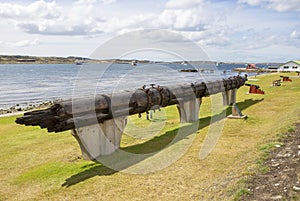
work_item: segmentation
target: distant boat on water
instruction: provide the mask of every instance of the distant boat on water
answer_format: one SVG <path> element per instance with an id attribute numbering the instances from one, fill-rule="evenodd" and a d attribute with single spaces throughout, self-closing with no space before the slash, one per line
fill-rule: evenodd
<path id="1" fill-rule="evenodd" d="M 198 72 L 198 70 L 196 69 L 183 69 L 178 72 Z"/>
<path id="2" fill-rule="evenodd" d="M 186 67 L 187 63 L 186 60 L 185 62 L 184 60 L 181 64 L 181 65 L 185 65 Z"/>
<path id="3" fill-rule="evenodd" d="M 135 60 L 134 59 L 131 63 L 132 66 L 136 66 L 137 65 L 137 61 Z"/>
<path id="4" fill-rule="evenodd" d="M 78 65 L 82 65 L 84 62 L 84 60 L 75 60 L 75 64 Z"/>

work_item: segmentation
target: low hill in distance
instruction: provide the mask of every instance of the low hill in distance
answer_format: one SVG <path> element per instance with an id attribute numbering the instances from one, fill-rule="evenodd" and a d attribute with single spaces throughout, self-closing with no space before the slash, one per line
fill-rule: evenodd
<path id="1" fill-rule="evenodd" d="M 72 57 L 74 56 L 66 57 L 46 57 L 30 56 L 12 55 L 1 55 L 0 58 L 0 64 L 23 64 L 28 63 L 33 64 L 31 63 L 42 64 L 48 64 L 46 63 L 53 64 L 62 64 L 75 63 L 76 60 L 88 60 L 90 59 L 79 57 Z"/>
<path id="2" fill-rule="evenodd" d="M 217 66 L 224 64 L 239 64 L 243 67 L 247 62 L 227 62 L 205 61 L 153 61 L 147 60 L 125 59 L 109 59 L 99 60 L 82 57 L 75 56 L 63 57 L 56 57 L 52 56 L 50 57 L 46 57 L 18 55 L 0 55 L 0 64 L 27 64 L 25 63 L 32 64 L 73 64 L 77 62 L 77 61 L 81 62 L 90 63 L 109 63 L 132 64 L 132 62 L 147 64 L 146 63 L 168 64 L 172 63 L 177 64 L 188 64 L 186 63 L 195 64 L 214 64 Z M 266 66 L 264 65 L 271 66 L 277 66 L 280 64 L 278 63 L 258 63 L 260 64 Z"/>
<path id="3" fill-rule="evenodd" d="M 25 63 L 32 64 L 73 64 L 78 61 L 80 62 L 93 63 L 112 63 L 110 62 L 119 63 L 130 64 L 134 60 L 128 59 L 117 59 L 97 60 L 88 58 L 72 56 L 66 57 L 45 57 L 33 56 L 13 55 L 0 55 L 0 64 L 27 64 Z M 140 60 L 137 62 L 142 63 L 150 63 L 150 61 L 146 60 Z"/>

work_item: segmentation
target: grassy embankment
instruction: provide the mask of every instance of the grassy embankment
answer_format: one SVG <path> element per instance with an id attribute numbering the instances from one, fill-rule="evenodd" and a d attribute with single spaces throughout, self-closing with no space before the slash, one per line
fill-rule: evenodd
<path id="1" fill-rule="evenodd" d="M 226 119 L 222 134 L 217 145 L 210 155 L 203 160 L 199 160 L 199 152 L 208 130 L 211 116 L 211 103 L 210 98 L 204 98 L 200 113 L 199 128 L 193 143 L 184 156 L 165 169 L 153 173 L 142 175 L 133 175 L 115 171 L 94 162 L 83 161 L 80 157 L 80 150 L 78 144 L 69 132 L 57 133 L 49 133 L 36 127 L 24 127 L 14 123 L 15 117 L 0 118 L 0 145 L 1 149 L 0 156 L 0 200 L 137 200 L 232 200 L 238 195 L 246 192 L 243 188 L 244 182 L 253 172 L 264 170 L 260 160 L 265 154 L 293 125 L 299 118 L 300 79 L 294 78 L 292 83 L 285 83 L 279 87 L 271 87 L 272 81 L 279 78 L 279 73 L 257 77 L 258 81 L 247 82 L 258 84 L 265 90 L 266 95 L 247 95 L 248 87 L 243 87 L 238 90 L 237 101 L 238 105 L 244 114 L 249 115 L 247 120 Z M 176 108 L 172 106 L 159 113 L 155 113 L 151 128 L 155 129 L 155 125 L 160 126 L 163 119 L 168 119 L 162 130 L 155 138 L 138 139 L 123 134 L 122 147 L 128 151 L 139 153 L 151 152 L 160 149 L 173 139 L 179 126 L 179 119 Z M 138 126 L 147 126 L 151 123 L 145 120 L 145 116 L 141 119 L 133 116 L 129 118 Z M 162 116 L 167 113 L 167 117 Z"/>

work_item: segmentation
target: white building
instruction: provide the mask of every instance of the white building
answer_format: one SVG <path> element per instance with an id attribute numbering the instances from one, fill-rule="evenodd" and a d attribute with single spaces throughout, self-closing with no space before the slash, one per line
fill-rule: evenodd
<path id="1" fill-rule="evenodd" d="M 289 62 L 282 64 L 278 67 L 278 71 L 281 72 L 300 72 L 300 61 L 289 61 Z"/>

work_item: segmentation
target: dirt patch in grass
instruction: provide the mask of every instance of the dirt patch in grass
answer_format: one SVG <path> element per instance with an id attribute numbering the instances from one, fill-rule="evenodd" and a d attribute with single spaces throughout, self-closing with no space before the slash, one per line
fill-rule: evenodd
<path id="1" fill-rule="evenodd" d="M 300 165 L 299 163 L 300 159 L 300 124 L 298 124 L 295 131 L 290 130 L 290 131 L 284 139 L 282 144 L 278 143 L 275 149 L 271 151 L 269 158 L 263 163 L 264 169 L 270 170 L 265 173 L 260 173 L 256 175 L 250 180 L 249 185 L 248 193 L 241 198 L 241 200 L 296 200 L 300 200 L 300 179 L 299 181 Z"/>

